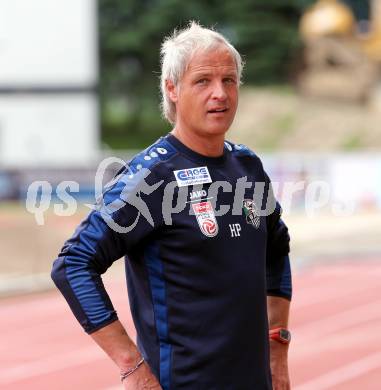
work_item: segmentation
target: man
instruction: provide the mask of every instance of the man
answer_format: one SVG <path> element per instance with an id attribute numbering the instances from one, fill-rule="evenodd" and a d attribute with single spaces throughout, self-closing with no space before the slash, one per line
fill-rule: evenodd
<path id="1" fill-rule="evenodd" d="M 290 389 L 287 366 L 289 301 L 291 297 L 291 277 L 288 257 L 289 237 L 286 227 L 280 218 L 280 205 L 274 203 L 269 180 L 258 157 L 246 147 L 225 141 L 225 135 L 235 117 L 242 66 L 241 56 L 222 35 L 194 23 L 166 40 L 162 47 L 162 90 L 164 115 L 173 125 L 173 131 L 133 158 L 104 193 L 102 204 L 87 217 L 63 248 L 53 267 L 52 278 L 65 297 L 81 325 L 115 362 L 121 370 L 123 383 L 126 389 L 226 389 L 285 390 Z M 100 277 L 113 262 L 124 255 L 131 310 L 137 331 L 137 347 L 131 340 L 117 317 Z M 261 213 L 269 204 L 274 206 L 270 213 Z M 262 188 L 260 198 L 252 191 Z M 168 215 L 168 210 L 178 210 Z"/>

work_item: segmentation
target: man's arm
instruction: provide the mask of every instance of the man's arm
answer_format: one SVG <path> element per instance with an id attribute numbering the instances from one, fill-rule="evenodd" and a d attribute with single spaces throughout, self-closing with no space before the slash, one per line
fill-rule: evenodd
<path id="1" fill-rule="evenodd" d="M 288 324 L 290 304 L 292 293 L 292 286 L 290 262 L 288 255 L 284 255 L 283 250 L 279 252 L 279 248 L 287 248 L 289 239 L 288 230 L 280 218 L 272 228 L 272 235 L 269 239 L 270 248 L 268 248 L 267 267 L 267 304 L 269 329 L 280 328 L 287 328 Z M 288 345 L 272 339 L 270 341 L 270 363 L 273 386 L 273 390 L 290 390 L 290 382 L 288 368 Z"/>
<path id="2" fill-rule="evenodd" d="M 270 362 L 273 384 L 273 390 L 290 390 L 290 383 L 288 369 L 288 344 L 283 344 L 278 341 L 270 339 Z M 280 328 L 288 328 L 288 322 L 290 305 L 290 301 L 282 297 L 268 296 L 267 299 L 267 307 L 268 313 L 269 329 Z"/>
<path id="3" fill-rule="evenodd" d="M 269 329 L 282 328 L 287 328 L 289 315 L 290 303 L 292 295 L 292 282 L 290 260 L 288 255 L 290 250 L 289 243 L 290 239 L 287 227 L 281 218 L 282 211 L 280 205 L 275 199 L 272 190 L 269 177 L 265 174 L 265 178 L 268 184 L 270 201 L 276 206 L 273 213 L 267 217 L 267 226 L 268 232 L 266 265 L 267 299 L 267 304 Z M 270 341 L 270 362 L 273 386 L 273 390 L 290 390 L 290 383 L 288 369 L 288 345 L 272 339 Z"/>
<path id="4" fill-rule="evenodd" d="M 118 319 L 116 312 L 102 282 L 101 276 L 111 264 L 114 261 L 123 255 L 124 247 L 120 237 L 110 230 L 97 212 L 92 212 L 85 221 L 77 230 L 76 234 L 67 242 L 61 252 L 59 257 L 55 260 L 51 275 L 53 280 L 66 299 L 76 317 L 84 329 L 101 348 L 106 352 L 119 368 L 121 372 L 126 372 L 135 367 L 140 360 L 141 356 L 136 346 L 130 338 Z M 124 387 L 132 390 L 149 389 L 162 389 L 146 363 L 123 381 Z"/>
<path id="5" fill-rule="evenodd" d="M 267 304 L 269 329 L 282 328 L 288 328 L 288 324 L 290 304 L 292 293 L 292 286 L 290 262 L 288 255 L 284 255 L 284 249 L 279 251 L 280 248 L 287 248 L 289 239 L 288 231 L 280 217 L 271 230 L 272 235 L 269 239 L 270 248 L 268 248 L 267 267 Z M 290 384 L 288 368 L 288 345 L 272 339 L 270 341 L 270 363 L 273 386 L 273 390 L 290 390 Z"/>
<path id="6" fill-rule="evenodd" d="M 133 179 L 125 178 L 116 182 L 103 193 L 103 199 L 81 224 L 73 235 L 65 244 L 58 257 L 54 262 L 51 274 L 52 279 L 67 301 L 73 313 L 83 328 L 105 351 L 123 372 L 133 368 L 141 358 L 136 347 L 129 337 L 121 324 L 108 294 L 104 286 L 101 276 L 111 266 L 113 262 L 125 255 L 148 235 L 159 225 L 159 218 L 153 213 L 155 222 L 153 226 L 144 218 L 139 218 L 137 223 L 133 222 L 139 217 L 137 208 L 128 202 L 128 197 L 138 186 L 140 179 L 136 173 Z M 147 382 L 151 387 L 146 388 L 159 389 L 157 382 L 147 365 L 143 364 L 136 372 L 125 380 L 131 390 L 143 389 Z M 135 227 L 127 233 L 120 232 L 113 227 L 117 224 L 121 227 L 131 226 L 135 223 Z"/>
<path id="7" fill-rule="evenodd" d="M 92 333 L 91 336 L 95 342 L 99 345 L 116 364 L 122 373 L 133 369 L 142 358 L 136 346 L 127 333 L 125 329 L 118 319 L 114 322 Z M 144 363 L 123 381 L 125 388 L 133 390 L 144 389 L 160 390 L 162 388 L 146 363 Z"/>

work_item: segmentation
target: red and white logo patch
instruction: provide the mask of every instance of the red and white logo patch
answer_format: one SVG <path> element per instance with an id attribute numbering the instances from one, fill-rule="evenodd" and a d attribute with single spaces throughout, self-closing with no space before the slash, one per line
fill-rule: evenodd
<path id="1" fill-rule="evenodd" d="M 202 233 L 208 237 L 215 237 L 218 233 L 218 226 L 217 221 L 215 217 L 214 212 L 212 205 L 210 201 L 205 201 L 198 203 L 192 203 L 193 210 L 197 219 L 198 224 Z"/>

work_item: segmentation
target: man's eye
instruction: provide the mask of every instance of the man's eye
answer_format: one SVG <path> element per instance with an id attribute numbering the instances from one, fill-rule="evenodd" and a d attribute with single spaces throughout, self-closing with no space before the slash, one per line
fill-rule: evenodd
<path id="1" fill-rule="evenodd" d="M 234 84 L 236 83 L 236 80 L 233 78 L 225 78 L 224 81 L 225 83 Z"/>
<path id="2" fill-rule="evenodd" d="M 204 78 L 205 79 L 201 79 L 197 80 L 197 84 L 206 84 L 208 80 Z"/>

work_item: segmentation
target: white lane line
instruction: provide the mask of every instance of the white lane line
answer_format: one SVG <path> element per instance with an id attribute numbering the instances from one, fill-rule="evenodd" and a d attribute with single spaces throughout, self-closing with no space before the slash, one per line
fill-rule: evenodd
<path id="1" fill-rule="evenodd" d="M 324 354 L 328 356 L 334 351 L 340 352 L 344 357 L 352 351 L 357 349 L 361 350 L 365 345 L 374 346 L 379 346 L 381 351 L 381 343 L 379 340 L 375 340 L 374 333 L 375 326 L 380 326 L 378 321 L 376 325 L 372 324 L 368 327 L 360 326 L 350 330 L 336 333 L 322 337 L 322 338 L 313 342 L 300 344 L 295 348 L 290 348 L 289 352 L 289 356 L 295 365 L 300 363 L 304 363 L 306 358 L 312 359 L 315 356 L 320 357 Z"/>
<path id="2" fill-rule="evenodd" d="M 42 375 L 61 370 L 67 368 L 77 366 L 82 364 L 104 359 L 106 355 L 100 350 L 98 346 L 94 346 L 78 350 L 76 350 L 63 354 L 59 354 L 38 360 L 29 363 L 21 364 L 16 367 L 10 368 L 6 371 L 0 372 L 0 385 L 4 385 Z"/>
<path id="3" fill-rule="evenodd" d="M 304 343 L 306 339 L 310 340 L 312 338 L 319 338 L 324 334 L 328 334 L 346 327 L 364 322 L 381 317 L 381 300 L 367 304 L 353 307 L 353 308 L 325 318 L 321 320 L 314 321 L 306 325 L 296 327 L 292 330 L 295 336 L 294 339 L 296 343 Z"/>
<path id="4" fill-rule="evenodd" d="M 340 332 L 335 332 L 334 334 L 326 335 L 309 343 L 301 343 L 295 348 L 290 348 L 289 353 L 290 360 L 293 362 L 294 367 L 300 364 L 304 364 L 306 359 L 310 360 L 316 357 L 320 361 L 323 355 L 329 357 L 332 353 L 337 352 L 344 358 L 357 350 L 362 351 L 365 345 L 381 350 L 381 340 L 374 337 L 374 328 L 381 328 L 381 320 L 373 321 L 367 326 L 362 325 Z M 364 356 L 365 355 L 363 352 L 357 357 Z"/>
<path id="5" fill-rule="evenodd" d="M 381 367 L 381 353 L 380 351 L 373 354 L 331 371 L 316 378 L 301 384 L 293 388 L 293 390 L 319 390 L 332 389 L 337 385 L 343 383 L 360 376 L 368 372 Z"/>
<path id="6" fill-rule="evenodd" d="M 336 287 L 338 286 L 320 287 L 317 289 L 304 289 L 296 292 L 296 295 L 292 304 L 292 308 L 294 311 L 307 307 L 311 306 L 313 304 L 321 303 L 331 301 L 332 299 L 336 299 L 340 298 L 347 297 L 353 294 L 358 294 L 374 290 L 375 292 L 379 290 L 379 283 L 377 280 L 377 284 L 371 285 L 365 283 L 359 286 L 351 287 L 343 289 Z"/>

